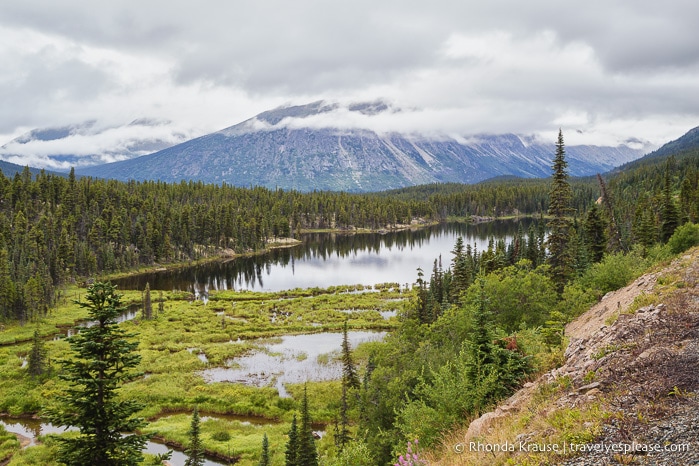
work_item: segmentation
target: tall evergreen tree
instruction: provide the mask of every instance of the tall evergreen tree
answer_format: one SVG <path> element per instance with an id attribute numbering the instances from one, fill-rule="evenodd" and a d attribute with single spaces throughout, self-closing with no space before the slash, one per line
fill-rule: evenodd
<path id="1" fill-rule="evenodd" d="M 147 436 L 136 434 L 123 434 L 127 432 L 134 432 L 145 425 L 145 420 L 132 416 L 141 409 L 141 405 L 131 400 L 118 400 L 117 391 L 121 384 L 135 376 L 133 370 L 140 363 L 140 357 L 136 352 L 138 342 L 128 341 L 136 335 L 127 333 L 117 325 L 117 318 L 123 310 L 120 299 L 114 286 L 109 283 L 96 282 L 87 289 L 86 302 L 78 303 L 89 310 L 89 318 L 97 322 L 94 326 L 83 329 L 68 341 L 76 357 L 61 362 L 64 372 L 58 376 L 68 383 L 68 387 L 58 399 L 62 407 L 48 410 L 47 417 L 53 424 L 78 427 L 81 434 L 74 437 L 59 438 L 60 447 L 57 460 L 72 466 L 125 466 L 135 465 L 142 461 L 142 450 L 147 441 Z"/>
<path id="2" fill-rule="evenodd" d="M 342 391 L 340 405 L 340 423 L 338 427 L 336 418 L 335 427 L 336 428 L 335 435 L 335 444 L 339 451 L 342 451 L 346 445 L 350 442 L 351 438 L 349 428 L 349 412 L 348 387 L 344 382 L 341 387 Z"/>
<path id="3" fill-rule="evenodd" d="M 153 318 L 152 307 L 152 303 L 150 286 L 148 281 L 145 286 L 143 301 L 143 317 L 145 320 L 149 320 Z"/>
<path id="4" fill-rule="evenodd" d="M 464 248 L 463 238 L 459 236 L 456 241 L 454 248 L 451 252 L 454 256 L 452 259 L 452 279 L 450 289 L 450 301 L 453 303 L 458 303 L 462 293 L 469 287 L 471 280 L 471 276 Z"/>
<path id="5" fill-rule="evenodd" d="M 298 464 L 301 466 L 318 466 L 318 456 L 312 429 L 308 403 L 307 389 L 304 386 L 304 393 L 302 401 L 301 414 L 301 424 L 299 428 L 298 445 Z"/>
<path id="6" fill-rule="evenodd" d="M 634 215 L 632 229 L 634 240 L 645 248 L 649 248 L 657 241 L 658 237 L 655 212 L 652 209 L 648 200 L 645 196 L 641 196 L 638 200 L 636 209 Z"/>
<path id="7" fill-rule="evenodd" d="M 671 160 L 667 160 L 664 182 L 661 210 L 661 239 L 663 243 L 667 242 L 679 225 L 679 217 L 678 210 L 673 197 L 672 193 L 670 173 L 671 167 Z"/>
<path id="8" fill-rule="evenodd" d="M 617 220 L 612 197 L 608 190 L 605 182 L 601 175 L 597 174 L 598 183 L 601 191 L 601 199 L 607 215 L 608 220 L 607 225 L 608 247 L 609 251 L 613 253 L 618 252 L 624 248 L 621 237 L 621 232 Z"/>
<path id="9" fill-rule="evenodd" d="M 299 462 L 299 434 L 296 414 L 294 414 L 292 420 L 291 426 L 288 435 L 288 440 L 286 445 L 285 458 L 285 466 L 303 466 Z"/>
<path id="10" fill-rule="evenodd" d="M 201 440 L 200 423 L 200 418 L 198 410 L 198 406 L 195 405 L 193 411 L 190 429 L 188 433 L 189 439 L 189 446 L 185 451 L 187 458 L 185 462 L 185 466 L 202 466 L 205 460 L 204 455 L 204 448 Z"/>
<path id="11" fill-rule="evenodd" d="M 422 269 L 418 267 L 417 272 L 418 277 L 416 282 L 417 286 L 417 317 L 420 322 L 426 324 L 432 322 L 431 313 L 431 309 L 429 308 L 427 284 L 424 279 L 424 274 Z"/>
<path id="12" fill-rule="evenodd" d="M 31 376 L 36 377 L 43 375 L 46 370 L 46 351 L 43 339 L 40 336 L 38 330 L 35 330 L 32 342 L 32 346 L 28 358 L 28 372 Z"/>
<path id="13" fill-rule="evenodd" d="M 607 246 L 607 241 L 605 223 L 601 216 L 598 207 L 594 203 L 588 211 L 584 226 L 585 239 L 593 262 L 599 262 L 602 258 Z"/>
<path id="14" fill-rule="evenodd" d="M 262 442 L 262 450 L 260 460 L 258 463 L 258 466 L 270 466 L 270 461 L 269 443 L 268 438 L 266 433 L 264 432 Z"/>
<path id="15" fill-rule="evenodd" d="M 346 319 L 343 326 L 343 338 L 341 348 L 343 369 L 342 376 L 342 383 L 348 388 L 360 389 L 360 383 L 356 368 L 352 359 L 351 349 L 348 334 L 348 324 Z"/>
<path id="16" fill-rule="evenodd" d="M 162 290 L 159 290 L 158 295 L 158 315 L 162 315 L 164 312 L 164 301 L 163 294 Z"/>
<path id="17" fill-rule="evenodd" d="M 563 136 L 560 129 L 556 146 L 556 152 L 553 163 L 553 171 L 548 213 L 552 217 L 548 223 L 549 231 L 548 244 L 549 254 L 548 261 L 551 266 L 552 277 L 561 292 L 564 284 L 571 275 L 573 261 L 569 248 L 571 223 L 569 217 L 573 211 L 571 206 L 572 190 L 569 181 Z"/>

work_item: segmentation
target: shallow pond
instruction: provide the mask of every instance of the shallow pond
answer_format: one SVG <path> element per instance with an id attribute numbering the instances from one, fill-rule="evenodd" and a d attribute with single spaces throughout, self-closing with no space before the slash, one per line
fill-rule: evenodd
<path id="1" fill-rule="evenodd" d="M 268 341 L 261 341 L 257 343 L 263 349 L 252 354 L 231 360 L 230 367 L 218 367 L 205 370 L 199 373 L 209 382 L 233 382 L 260 387 L 265 386 L 276 386 L 281 398 L 290 396 L 284 387 L 284 383 L 303 383 L 307 381 L 320 381 L 341 379 L 342 366 L 337 357 L 341 352 L 342 333 L 317 333 L 285 336 Z M 372 341 L 381 341 L 387 332 L 365 331 L 349 331 L 348 338 L 350 345 L 353 349 L 362 343 Z"/>

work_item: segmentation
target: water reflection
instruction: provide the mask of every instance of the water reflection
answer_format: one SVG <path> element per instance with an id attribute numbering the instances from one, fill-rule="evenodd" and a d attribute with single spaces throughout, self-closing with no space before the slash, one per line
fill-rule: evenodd
<path id="1" fill-rule="evenodd" d="M 473 225 L 447 224 L 413 231 L 409 230 L 383 234 L 375 233 L 352 234 L 324 233 L 303 234 L 301 238 L 302 243 L 295 247 L 278 249 L 259 256 L 244 257 L 176 270 L 144 274 L 114 281 L 121 289 L 143 289 L 148 281 L 152 289 L 187 291 L 199 296 L 207 296 L 209 290 L 241 290 L 274 291 L 297 288 L 324 287 L 345 284 L 358 284 L 371 285 L 384 282 L 413 283 L 416 277 L 416 268 L 421 267 L 427 274 L 431 270 L 434 259 L 441 255 L 444 268 L 448 267 L 452 256 L 450 252 L 458 236 L 462 236 L 465 243 L 473 245 L 479 250 L 485 249 L 491 237 L 503 237 L 509 240 L 519 228 L 526 232 L 533 219 L 520 219 L 485 223 Z"/>

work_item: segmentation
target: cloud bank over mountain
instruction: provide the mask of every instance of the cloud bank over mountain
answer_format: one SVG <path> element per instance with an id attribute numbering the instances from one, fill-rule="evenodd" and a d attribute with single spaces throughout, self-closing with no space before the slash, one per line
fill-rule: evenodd
<path id="1" fill-rule="evenodd" d="M 150 133 L 145 139 L 171 140 L 195 137 L 224 128 L 271 108 L 321 100 L 348 103 L 382 99 L 403 111 L 372 116 L 334 113 L 337 122 L 353 128 L 370 123 L 379 131 L 443 133 L 466 137 L 476 134 L 528 133 L 553 142 L 560 126 L 571 143 L 613 145 L 637 139 L 659 145 L 684 133 L 699 123 L 699 31 L 694 20 L 699 14 L 699 4 L 690 0 L 615 2 L 593 0 L 583 5 L 567 2 L 498 0 L 491 2 L 371 2 L 367 0 L 328 3 L 316 0 L 243 2 L 211 1 L 204 5 L 181 1 L 121 2 L 99 3 L 77 0 L 56 3 L 28 0 L 0 5 L 0 58 L 4 66 L 0 85 L 0 145 L 38 128 L 53 128 L 93 121 L 100 127 L 121 127 L 140 118 L 171 122 L 166 130 L 159 125 L 142 128 Z M 76 139 L 73 153 L 91 155 L 95 146 L 107 144 L 106 134 Z M 304 122 L 322 125 L 330 113 Z M 27 157 L 48 151 L 38 146 L 36 152 L 23 152 Z"/>

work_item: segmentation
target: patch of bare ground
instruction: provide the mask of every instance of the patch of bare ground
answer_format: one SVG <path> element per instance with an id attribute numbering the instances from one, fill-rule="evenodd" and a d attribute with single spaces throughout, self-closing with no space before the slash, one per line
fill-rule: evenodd
<path id="1" fill-rule="evenodd" d="M 472 421 L 467 430 L 453 433 L 444 438 L 443 449 L 429 458 L 431 464 L 455 465 L 504 464 L 539 465 L 603 465 L 628 464 L 651 465 L 699 465 L 699 311 L 699 249 L 695 248 L 660 271 L 644 275 L 625 288 L 611 293 L 565 328 L 569 343 L 562 366 L 529 383 L 495 410 Z"/>

